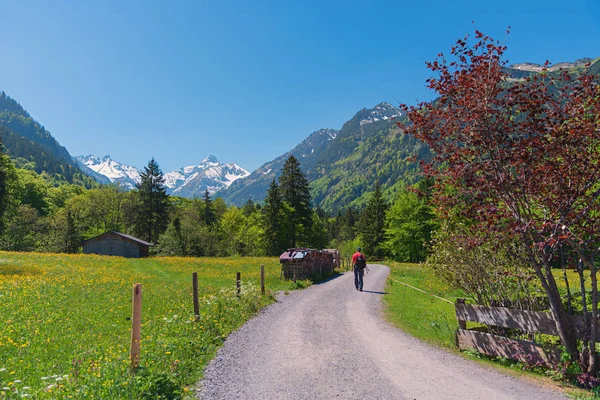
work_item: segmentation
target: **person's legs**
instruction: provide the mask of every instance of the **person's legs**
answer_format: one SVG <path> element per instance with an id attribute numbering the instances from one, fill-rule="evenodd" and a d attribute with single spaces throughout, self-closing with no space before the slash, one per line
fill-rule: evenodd
<path id="1" fill-rule="evenodd" d="M 355 267 L 353 268 L 354 272 L 354 279 L 355 287 L 358 291 L 359 289 L 359 279 L 360 269 Z"/>
<path id="2" fill-rule="evenodd" d="M 359 270 L 358 277 L 358 289 L 361 291 L 363 291 L 363 283 L 364 271 L 363 269 L 359 269 L 357 268 L 358 272 Z"/>

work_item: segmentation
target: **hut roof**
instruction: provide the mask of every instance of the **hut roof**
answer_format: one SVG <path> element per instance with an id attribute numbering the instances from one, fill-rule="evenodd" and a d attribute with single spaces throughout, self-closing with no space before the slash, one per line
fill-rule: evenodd
<path id="1" fill-rule="evenodd" d="M 317 251 L 313 249 L 303 248 L 292 248 L 294 249 L 289 249 L 284 252 L 280 255 L 280 262 L 290 262 L 298 260 L 303 260 L 307 253 L 313 251 Z"/>
<path id="2" fill-rule="evenodd" d="M 80 245 L 84 245 L 83 244 L 101 237 L 108 234 L 114 234 L 120 236 L 124 238 L 138 243 L 144 245 L 148 246 L 152 246 L 154 245 L 150 243 L 138 238 L 129 235 L 114 231 L 109 231 L 104 233 L 86 240 L 80 243 Z"/>

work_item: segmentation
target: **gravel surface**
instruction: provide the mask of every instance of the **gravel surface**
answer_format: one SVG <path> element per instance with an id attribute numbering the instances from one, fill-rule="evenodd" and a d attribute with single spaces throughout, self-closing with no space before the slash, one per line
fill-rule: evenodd
<path id="1" fill-rule="evenodd" d="M 199 383 L 199 399 L 465 399 L 565 399 L 564 394 L 520 380 L 425 344 L 386 323 L 381 316 L 381 299 L 390 268 L 379 265 L 369 265 L 370 273 L 365 276 L 364 292 L 355 291 L 353 284 L 353 275 L 349 273 L 321 284 L 317 284 L 306 289 L 279 296 L 278 302 L 268 307 L 228 338 L 216 358 L 206 367 L 204 380 Z"/>

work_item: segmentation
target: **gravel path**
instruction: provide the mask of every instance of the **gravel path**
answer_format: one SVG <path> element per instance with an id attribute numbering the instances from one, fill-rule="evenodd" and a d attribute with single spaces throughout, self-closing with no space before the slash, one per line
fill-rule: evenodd
<path id="1" fill-rule="evenodd" d="M 279 297 L 278 302 L 268 307 L 228 338 L 215 359 L 207 366 L 199 395 L 201 399 L 456 399 L 565 399 L 564 395 L 503 374 L 460 357 L 432 347 L 394 328 L 381 318 L 381 297 L 390 268 L 379 265 L 369 265 L 370 272 L 365 278 L 364 292 L 357 292 L 353 286 L 353 275 L 349 273 L 330 281 Z"/>

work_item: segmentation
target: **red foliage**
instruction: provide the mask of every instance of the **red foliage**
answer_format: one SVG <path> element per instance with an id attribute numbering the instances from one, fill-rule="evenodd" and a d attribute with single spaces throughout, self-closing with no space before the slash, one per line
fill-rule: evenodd
<path id="1" fill-rule="evenodd" d="M 477 30 L 474 43 L 467 37 L 457 42 L 450 52 L 453 60 L 448 62 L 441 53 L 436 60 L 426 65 L 439 76 L 428 80 L 428 86 L 440 95 L 433 103 L 422 103 L 415 107 L 402 106 L 411 121 L 404 130 L 429 144 L 437 156 L 424 169 L 427 174 L 436 178 L 438 194 L 445 194 L 452 187 L 452 195 L 435 196 L 439 207 L 449 209 L 469 202 L 469 207 L 461 208 L 466 216 L 477 219 L 489 229 L 500 226 L 539 245 L 555 247 L 559 242 L 569 239 L 587 244 L 598 239 L 598 205 L 600 170 L 600 87 L 596 78 L 588 75 L 573 78 L 565 71 L 559 78 L 545 72 L 517 82 L 510 82 L 504 68 L 502 57 L 506 47 Z"/>
<path id="2" fill-rule="evenodd" d="M 600 220 L 600 86 L 597 78 L 589 75 L 571 76 L 567 72 L 557 75 L 544 70 L 521 81 L 509 80 L 502 57 L 506 47 L 477 30 L 474 39 L 465 38 L 457 41 L 450 51 L 450 62 L 441 54 L 426 66 L 438 75 L 426 82 L 439 96 L 434 102 L 402 107 L 410 121 L 403 130 L 427 143 L 436 154 L 432 162 L 424 166 L 425 175 L 436 179 L 432 199 L 436 202 L 441 215 L 460 215 L 479 222 L 481 228 L 492 239 L 500 234 L 508 234 L 519 240 L 527 251 L 529 262 L 545 290 L 563 343 L 574 359 L 578 358 L 577 345 L 551 269 L 556 250 L 563 244 L 568 245 L 591 270 L 592 288 L 592 314 L 590 331 L 595 332 L 598 298 L 594 260 L 600 246 L 599 228 Z M 595 333 L 590 335 L 590 348 L 595 349 Z M 596 364 L 594 351 L 590 371 L 595 374 Z"/>

